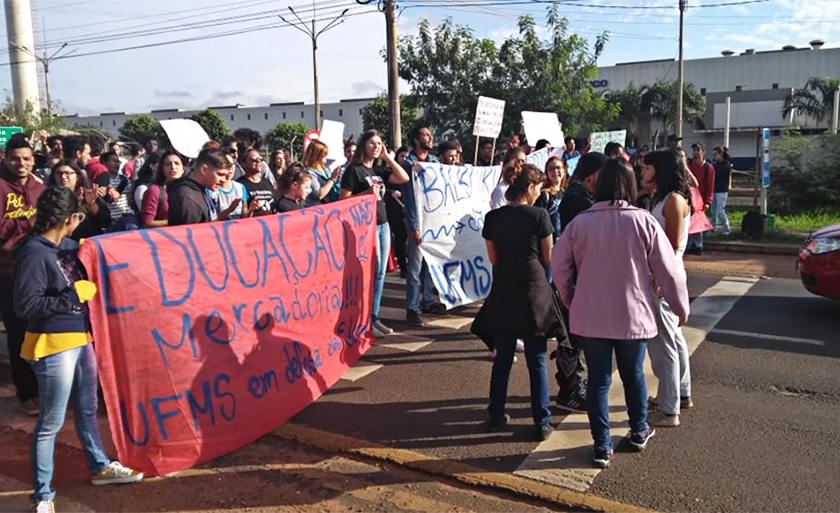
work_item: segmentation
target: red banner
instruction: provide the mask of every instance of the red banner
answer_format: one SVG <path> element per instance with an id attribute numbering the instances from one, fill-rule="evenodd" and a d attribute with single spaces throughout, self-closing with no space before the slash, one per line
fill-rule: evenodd
<path id="1" fill-rule="evenodd" d="M 286 421 L 324 393 L 370 346 L 371 293 L 375 266 L 375 205 L 372 197 L 368 196 L 280 215 L 218 223 L 126 232 L 92 238 L 82 245 L 81 258 L 99 291 L 90 306 L 100 372 L 112 435 L 122 463 L 154 476 L 188 468 L 244 446 Z"/>

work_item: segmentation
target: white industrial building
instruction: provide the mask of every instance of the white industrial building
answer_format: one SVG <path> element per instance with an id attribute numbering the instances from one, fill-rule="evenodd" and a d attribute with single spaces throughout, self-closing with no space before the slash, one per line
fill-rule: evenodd
<path id="1" fill-rule="evenodd" d="M 708 147 L 722 144 L 726 120 L 726 98 L 730 97 L 730 147 L 733 157 L 744 159 L 756 158 L 757 142 L 761 128 L 781 129 L 792 124 L 808 128 L 826 128 L 828 124 L 799 116 L 784 118 L 782 112 L 784 100 L 794 89 L 803 87 L 810 77 L 840 77 L 840 48 L 823 48 L 824 42 L 816 40 L 807 47 L 798 48 L 790 45 L 778 50 L 765 51 L 745 50 L 739 53 L 724 50 L 720 57 L 686 60 L 684 64 L 684 76 L 706 99 L 706 111 L 701 126 L 684 126 L 684 147 L 696 142 L 702 142 Z M 625 63 L 599 68 L 599 77 L 591 82 L 598 92 L 618 91 L 632 83 L 639 87 L 652 84 L 659 80 L 676 80 L 678 72 L 677 60 L 666 59 L 653 61 Z M 667 135 L 662 128 L 654 123 L 648 127 L 641 127 L 642 142 L 652 142 L 651 135 L 659 131 L 658 145 Z"/>
<path id="2" fill-rule="evenodd" d="M 245 127 L 256 130 L 263 134 L 281 122 L 301 122 L 314 129 L 315 119 L 314 104 L 304 104 L 304 102 L 294 102 L 292 103 L 276 103 L 263 107 L 246 107 L 240 104 L 229 106 L 214 106 L 208 107 L 219 113 L 224 119 L 231 131 Z M 340 100 L 338 103 L 321 104 L 321 118 L 345 123 L 344 138 L 352 136 L 357 137 L 363 132 L 363 122 L 362 111 L 374 98 Z M 119 134 L 119 130 L 127 120 L 140 113 L 113 112 L 90 116 L 67 115 L 66 120 L 71 126 L 91 125 L 111 134 L 116 138 Z M 162 120 L 186 118 L 199 112 L 198 110 L 170 109 L 152 110 L 149 114 L 157 120 Z"/>

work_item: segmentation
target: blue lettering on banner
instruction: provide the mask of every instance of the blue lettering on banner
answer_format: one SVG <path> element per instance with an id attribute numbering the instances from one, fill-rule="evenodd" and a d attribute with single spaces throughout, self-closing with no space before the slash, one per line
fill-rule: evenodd
<path id="1" fill-rule="evenodd" d="M 137 308 L 133 305 L 116 307 L 111 304 L 111 296 L 110 273 L 116 271 L 130 267 L 127 262 L 109 265 L 107 264 L 102 246 L 98 241 L 94 239 L 96 243 L 99 266 L 101 270 L 103 287 L 102 293 L 107 315 L 110 315 L 133 311 Z"/>
<path id="2" fill-rule="evenodd" d="M 438 240 L 444 237 L 452 237 L 453 233 L 459 236 L 465 228 L 478 233 L 482 232 L 484 224 L 484 217 L 482 211 L 473 211 L 471 215 L 464 220 L 460 220 L 448 225 L 439 226 L 436 230 L 428 229 L 423 232 L 422 240 Z"/>
<path id="3" fill-rule="evenodd" d="M 284 351 L 288 364 L 285 370 L 285 377 L 288 383 L 292 384 L 305 377 L 315 374 L 323 364 L 321 360 L 319 349 L 311 350 L 304 353 L 304 347 L 298 342 L 293 342 L 293 354 L 290 355 L 288 345 L 284 347 Z"/>
<path id="4" fill-rule="evenodd" d="M 477 256 L 470 260 L 459 260 L 446 262 L 441 265 L 429 265 L 430 272 L 437 278 L 435 282 L 444 284 L 444 290 L 439 291 L 450 304 L 456 304 L 466 299 L 477 299 L 486 297 L 490 290 L 492 283 L 492 272 L 485 264 L 484 256 Z M 454 276 L 458 276 L 457 282 L 453 282 Z"/>
<path id="5" fill-rule="evenodd" d="M 177 306 L 186 302 L 191 296 L 194 289 L 195 281 L 195 274 L 192 257 L 188 248 L 181 242 L 164 230 L 157 230 L 153 232 L 146 230 L 141 230 L 140 235 L 150 247 L 153 263 L 157 274 L 163 306 Z M 159 259 L 157 245 L 151 238 L 151 233 L 156 233 L 167 239 L 178 246 L 182 251 L 185 257 L 185 262 L 189 271 L 189 275 L 187 288 L 180 298 L 174 299 L 170 299 L 167 294 L 167 290 L 160 258 Z M 189 239 L 191 230 L 187 228 L 188 237 Z M 183 272 L 179 265 L 179 276 Z"/>
<path id="6" fill-rule="evenodd" d="M 182 319 L 182 328 L 179 342 L 176 344 L 169 343 L 160 333 L 157 328 L 153 328 L 150 333 L 158 348 L 165 365 L 168 366 L 170 362 L 166 355 L 164 346 L 171 349 L 178 349 L 182 347 L 186 338 L 188 337 L 193 358 L 198 358 L 197 346 L 189 314 L 184 313 Z"/>
<path id="7" fill-rule="evenodd" d="M 263 397 L 270 392 L 273 383 L 274 390 L 278 392 L 280 391 L 276 373 L 272 370 L 269 370 L 262 374 L 251 376 L 248 381 L 248 387 L 249 391 L 254 398 L 259 399 Z"/>
<path id="8" fill-rule="evenodd" d="M 431 213 L 471 198 L 476 190 L 492 191 L 496 184 L 493 179 L 499 169 L 498 166 L 477 168 L 472 166 L 452 166 L 437 164 L 429 164 L 422 166 L 420 171 L 414 174 L 413 179 L 421 185 L 423 199 L 420 203 L 423 207 L 424 212 Z"/>

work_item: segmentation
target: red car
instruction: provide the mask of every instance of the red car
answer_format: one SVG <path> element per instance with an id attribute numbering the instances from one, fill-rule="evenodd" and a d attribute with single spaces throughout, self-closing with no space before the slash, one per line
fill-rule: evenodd
<path id="1" fill-rule="evenodd" d="M 814 294 L 835 299 L 840 299 L 840 224 L 835 224 L 823 228 L 812 233 L 799 253 L 798 266 L 802 283 L 808 291 Z"/>

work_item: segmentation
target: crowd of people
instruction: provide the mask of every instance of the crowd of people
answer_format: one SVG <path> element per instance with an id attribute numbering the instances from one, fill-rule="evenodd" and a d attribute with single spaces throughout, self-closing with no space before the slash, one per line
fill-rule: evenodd
<path id="1" fill-rule="evenodd" d="M 208 141 L 195 159 L 188 159 L 150 136 L 129 160 L 118 142 L 99 149 L 85 136 L 14 135 L 6 146 L 0 170 L 0 306 L 7 337 L 15 387 L 22 411 L 39 417 L 32 439 L 33 505 L 52 509 L 53 445 L 70 402 L 94 484 L 136 482 L 143 475 L 106 457 L 96 425 L 96 367 L 86 303 L 95 291 L 76 255 L 79 240 L 108 232 L 212 222 L 287 212 L 369 193 L 376 197 L 376 261 L 370 326 L 375 337 L 384 337 L 395 331 L 380 320 L 380 305 L 391 253 L 406 283 L 405 324 L 423 327 L 425 315 L 445 315 L 420 250 L 422 239 L 411 177 L 419 163 L 463 164 L 462 145 L 452 139 L 435 146 L 431 126 L 420 121 L 408 134 L 409 145 L 390 152 L 374 129 L 344 144 L 345 164 L 337 165 L 328 160 L 329 148 L 321 141 L 310 142 L 299 162 L 288 162 L 285 148 L 274 149 L 266 163 L 259 132 L 242 128 L 222 141 Z M 710 206 L 714 227 L 719 219 L 726 234 L 730 229 L 724 208 L 732 178 L 727 148 L 713 148 L 714 163 L 707 162 L 702 144 L 694 144 L 690 161 L 675 135 L 666 150 L 650 151 L 643 147 L 630 158 L 622 145 L 610 142 L 601 154 L 587 144 L 578 152 L 574 138 L 567 137 L 561 152 L 542 139 L 532 147 L 515 134 L 494 154 L 494 143 L 479 144 L 476 165 L 502 164 L 502 173 L 482 229 L 493 270 L 493 285 L 471 329 L 489 346 L 493 360 L 487 427 L 493 431 L 504 429 L 509 418 L 505 412 L 508 379 L 516 351 L 524 353 L 530 377 L 533 417 L 540 440 L 552 433 L 547 366 L 548 340 L 555 339 L 559 409 L 588 414 L 594 440 L 593 462 L 608 467 L 612 451 L 607 400 L 614 354 L 624 386 L 631 426 L 630 445 L 642 451 L 657 427 L 678 427 L 681 410 L 692 407 L 688 346 L 680 328 L 689 313 L 683 254 L 702 251 L 702 230 L 692 228 Z M 660 385 L 655 396 L 648 399 L 642 367 L 647 350 Z M 525 162 L 529 153 L 545 148 L 551 153 L 543 171 Z M 570 177 L 568 161 L 579 159 Z"/>

